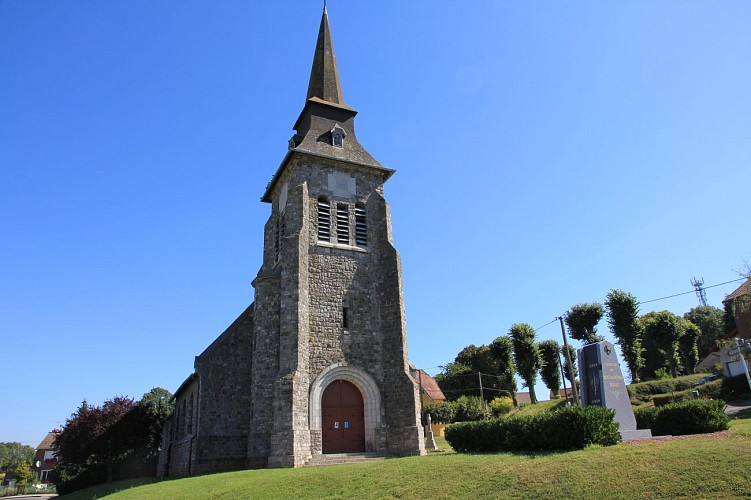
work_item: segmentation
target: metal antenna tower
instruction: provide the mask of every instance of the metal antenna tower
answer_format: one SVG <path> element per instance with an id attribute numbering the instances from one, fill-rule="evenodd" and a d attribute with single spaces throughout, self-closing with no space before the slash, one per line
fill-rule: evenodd
<path id="1" fill-rule="evenodd" d="M 706 294 L 703 286 L 704 282 L 703 278 L 700 279 L 692 278 L 691 281 L 692 286 L 695 288 L 695 291 L 698 298 L 701 306 L 707 306 Z"/>

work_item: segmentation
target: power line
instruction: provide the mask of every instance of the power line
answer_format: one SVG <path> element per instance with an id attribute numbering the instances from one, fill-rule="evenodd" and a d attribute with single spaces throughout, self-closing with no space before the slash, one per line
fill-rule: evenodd
<path id="1" fill-rule="evenodd" d="M 692 293 L 695 293 L 695 290 L 691 290 L 689 291 L 683 292 L 667 296 L 649 300 L 645 301 L 639 301 L 638 304 L 644 304 L 654 302 L 671 298 Z M 739 279 L 732 280 L 717 284 L 703 287 L 705 289 L 712 288 L 736 282 L 745 280 L 747 278 L 737 278 Z"/>

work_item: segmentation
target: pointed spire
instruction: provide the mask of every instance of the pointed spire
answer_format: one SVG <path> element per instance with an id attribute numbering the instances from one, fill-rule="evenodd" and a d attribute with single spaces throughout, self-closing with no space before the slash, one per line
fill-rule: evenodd
<path id="1" fill-rule="evenodd" d="M 332 39 L 329 26 L 326 6 L 324 1 L 324 8 L 317 41 L 311 73 L 307 96 L 308 99 L 316 97 L 325 101 L 341 105 L 344 105 L 344 103 Z"/>

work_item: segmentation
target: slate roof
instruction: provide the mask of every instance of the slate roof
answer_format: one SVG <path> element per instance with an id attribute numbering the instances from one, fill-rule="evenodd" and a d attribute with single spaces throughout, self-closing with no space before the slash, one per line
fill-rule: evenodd
<path id="1" fill-rule="evenodd" d="M 265 202 L 271 202 L 271 196 L 277 182 L 296 152 L 345 162 L 372 170 L 383 175 L 384 182 L 395 172 L 385 167 L 371 156 L 358 141 L 354 129 L 354 118 L 358 112 L 344 103 L 338 69 L 326 9 L 324 8 L 316 46 L 305 105 L 293 127 L 296 133 L 290 141 L 290 149 L 268 185 L 261 200 Z M 332 145 L 331 130 L 337 125 L 345 131 L 346 137 L 341 148 Z"/>
<path id="2" fill-rule="evenodd" d="M 348 108 L 344 103 L 337 65 L 328 19 L 326 7 L 324 6 L 311 72 L 307 96 L 308 99 L 317 97 L 324 101 L 343 105 Z"/>

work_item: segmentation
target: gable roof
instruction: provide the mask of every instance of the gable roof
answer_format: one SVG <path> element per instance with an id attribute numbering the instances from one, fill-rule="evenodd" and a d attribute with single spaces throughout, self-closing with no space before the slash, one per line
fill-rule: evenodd
<path id="1" fill-rule="evenodd" d="M 56 437 L 57 433 L 53 432 L 48 433 L 39 444 L 36 449 L 39 450 L 53 450 L 55 449 L 54 445 L 54 441 Z"/>
<path id="2" fill-rule="evenodd" d="M 730 301 L 742 296 L 747 295 L 751 295 L 751 277 L 742 284 L 735 290 L 728 295 L 723 301 L 723 303 Z"/>
<path id="3" fill-rule="evenodd" d="M 446 400 L 445 396 L 435 380 L 428 374 L 424 370 L 415 368 L 410 366 L 413 378 L 421 386 L 422 390 L 432 401 L 437 402 Z"/>

